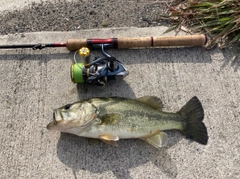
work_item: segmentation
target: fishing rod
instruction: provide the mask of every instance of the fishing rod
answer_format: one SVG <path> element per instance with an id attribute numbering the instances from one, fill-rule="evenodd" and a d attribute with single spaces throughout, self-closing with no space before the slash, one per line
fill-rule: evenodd
<path id="1" fill-rule="evenodd" d="M 101 85 L 106 85 L 108 80 L 112 80 L 121 79 L 128 75 L 128 71 L 122 63 L 114 57 L 109 54 L 104 50 L 107 48 L 112 48 L 117 49 L 130 48 L 163 47 L 181 47 L 200 46 L 204 46 L 207 42 L 207 38 L 203 33 L 198 35 L 176 36 L 145 37 L 131 38 L 115 38 L 101 39 L 97 38 L 89 39 L 68 39 L 67 42 L 59 42 L 44 44 L 40 43 L 36 44 L 22 44 L 4 45 L 0 45 L 0 49 L 32 48 L 34 50 L 41 50 L 45 48 L 50 48 L 65 47 L 71 51 L 76 51 L 74 54 L 74 62 L 71 67 L 71 78 L 74 83 L 87 83 Z M 100 47 L 103 57 L 95 57 L 90 53 L 90 49 L 99 49 Z M 76 57 L 77 52 L 79 54 L 83 62 L 81 63 L 77 62 Z"/>
<path id="2" fill-rule="evenodd" d="M 149 37 L 127 38 L 119 38 L 97 39 L 68 39 L 67 42 L 58 42 L 46 44 L 40 44 L 42 43 L 34 44 L 24 44 L 4 45 L 0 45 L 0 49 L 4 49 L 27 48 L 31 48 L 34 50 L 48 48 L 65 47 L 69 50 L 71 51 L 78 50 L 83 47 L 87 47 L 91 49 L 96 48 L 94 47 L 99 47 L 99 44 L 108 44 L 108 47 L 117 49 L 126 48 L 149 47 L 169 47 L 184 46 L 182 47 L 191 46 L 201 46 L 205 45 L 207 41 L 207 37 L 203 34 L 198 35 L 176 36 L 171 36 Z"/>

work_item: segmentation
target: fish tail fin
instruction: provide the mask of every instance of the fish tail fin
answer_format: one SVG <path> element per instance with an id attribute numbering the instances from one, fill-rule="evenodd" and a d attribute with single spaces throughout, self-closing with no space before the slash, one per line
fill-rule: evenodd
<path id="1" fill-rule="evenodd" d="M 191 139 L 201 144 L 202 144 L 206 145 L 208 141 L 208 136 L 206 127 L 204 123 L 202 122 L 204 117 L 204 111 L 201 103 L 197 97 L 195 96 L 186 103 L 179 112 L 184 118 L 184 124 L 182 132 L 187 136 L 187 138 Z"/>

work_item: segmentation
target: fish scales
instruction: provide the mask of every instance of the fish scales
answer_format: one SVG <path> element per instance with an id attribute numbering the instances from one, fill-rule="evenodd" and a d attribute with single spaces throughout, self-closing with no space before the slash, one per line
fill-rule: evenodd
<path id="1" fill-rule="evenodd" d="M 164 130 L 167 128 L 169 129 L 171 122 L 175 122 L 179 121 L 179 124 L 182 120 L 180 115 L 171 113 L 166 113 L 154 110 L 154 109 L 148 106 L 147 105 L 136 101 L 124 99 L 119 99 L 115 101 L 109 99 L 109 102 L 103 106 L 100 106 L 103 104 L 101 100 L 97 100 L 92 102 L 98 109 L 99 107 L 99 114 L 100 118 L 107 114 L 112 114 L 114 117 L 114 114 L 119 114 L 119 118 L 116 120 L 111 120 L 111 116 L 106 120 L 105 118 L 102 122 L 106 125 L 100 126 L 104 128 L 108 125 L 108 129 L 109 129 L 111 125 L 112 130 L 121 129 L 123 129 L 135 131 L 147 130 L 151 129 L 151 131 Z M 179 129 L 182 125 L 180 124 Z M 106 101 L 105 99 L 102 101 Z M 103 130 L 107 131 L 107 129 Z"/>

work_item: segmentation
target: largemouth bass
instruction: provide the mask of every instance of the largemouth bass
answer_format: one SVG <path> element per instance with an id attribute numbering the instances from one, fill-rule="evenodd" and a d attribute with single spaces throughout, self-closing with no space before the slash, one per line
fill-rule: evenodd
<path id="1" fill-rule="evenodd" d="M 201 103 L 197 97 L 194 97 L 187 102 L 177 113 L 162 112 L 162 103 L 159 98 L 151 96 L 146 96 L 136 99 L 131 99 L 115 97 L 111 98 L 94 98 L 80 101 L 72 104 L 68 104 L 58 109 L 55 109 L 53 113 L 53 121 L 48 124 L 46 129 L 69 133 L 84 137 L 101 139 L 103 141 L 116 147 L 118 139 L 139 138 L 147 142 L 157 148 L 167 145 L 168 135 L 163 131 L 170 130 L 179 130 L 189 138 L 201 144 L 207 145 L 208 137 L 207 130 L 203 122 L 204 112 Z"/>

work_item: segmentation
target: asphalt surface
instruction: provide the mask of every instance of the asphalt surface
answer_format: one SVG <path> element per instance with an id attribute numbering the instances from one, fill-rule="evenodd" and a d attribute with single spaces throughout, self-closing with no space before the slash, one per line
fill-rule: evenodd
<path id="1" fill-rule="evenodd" d="M 109 53 L 125 64 L 130 73 L 124 80 L 111 82 L 104 87 L 93 86 L 85 84 L 76 85 L 71 82 L 69 71 L 72 63 L 73 53 L 63 48 L 46 49 L 34 51 L 30 49 L 0 50 L 0 57 L 0 89 L 0 108 L 1 112 L 0 121 L 0 153 L 1 161 L 0 166 L 1 178 L 81 178 L 85 179 L 94 178 L 125 178 L 139 179 L 146 178 L 175 178 L 179 179 L 206 178 L 231 178 L 236 179 L 240 177 L 240 122 L 239 117 L 240 113 L 239 98 L 240 78 L 239 63 L 233 62 L 234 52 L 216 48 L 209 51 L 201 47 L 192 47 L 190 48 L 157 48 L 108 50 Z M 205 114 L 204 122 L 208 130 L 209 141 L 206 146 L 187 140 L 179 131 L 168 131 L 169 143 L 167 147 L 156 149 L 143 141 L 135 139 L 120 140 L 117 147 L 110 146 L 101 142 L 90 142 L 86 139 L 72 135 L 48 131 L 45 126 L 52 120 L 52 110 L 66 104 L 82 99 L 99 96 L 116 96 L 134 98 L 140 97 L 146 95 L 154 95 L 162 99 L 164 106 L 164 111 L 178 111 L 192 96 L 197 96 L 202 103 Z M 64 41 L 70 38 L 92 38 L 161 36 L 167 28 L 162 26 L 147 28 L 114 28 L 94 29 L 65 32 L 42 32 L 4 35 L 0 37 L 0 44 L 30 43 Z M 102 55 L 98 50 L 93 50 L 91 54 Z M 169 33 L 163 35 L 175 35 Z"/>
<path id="2" fill-rule="evenodd" d="M 160 15 L 166 13 L 167 8 L 166 3 L 168 1 L 158 0 L 140 0 L 136 1 L 126 0 L 121 1 L 109 0 L 85 0 L 81 1 L 71 0 L 29 0 L 23 1 L 11 0 L 2 0 L 0 8 L 0 24 L 5 24 L 0 27 L 0 34 L 4 35 L 7 34 L 43 31 L 70 31 L 87 29 L 113 27 L 132 27 L 130 26 L 138 27 L 157 26 L 166 24 L 164 21 L 160 20 Z"/>

